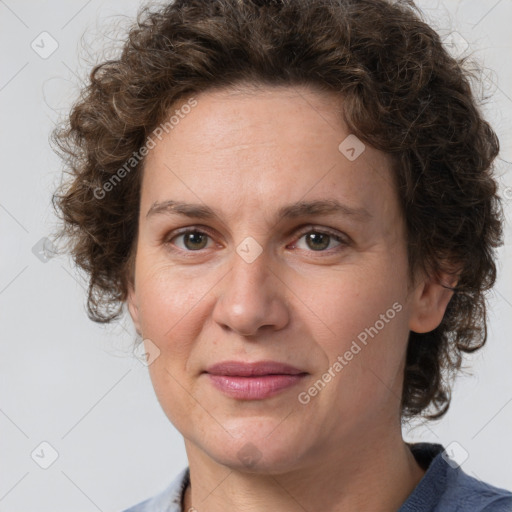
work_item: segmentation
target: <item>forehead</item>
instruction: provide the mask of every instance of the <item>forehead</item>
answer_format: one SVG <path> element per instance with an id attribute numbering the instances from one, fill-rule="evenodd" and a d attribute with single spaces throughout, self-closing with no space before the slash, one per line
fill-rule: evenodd
<path id="1" fill-rule="evenodd" d="M 145 164 L 142 197 L 146 210 L 156 201 L 182 198 L 195 203 L 204 200 L 222 202 L 229 198 L 232 205 L 261 207 L 264 202 L 280 207 L 281 203 L 295 201 L 307 193 L 309 199 L 320 199 L 327 193 L 337 196 L 349 205 L 365 207 L 393 193 L 391 182 L 391 160 L 389 156 L 353 139 L 343 119 L 343 102 L 339 96 L 302 87 L 263 87 L 257 88 L 211 90 L 194 96 L 195 107 L 179 110 L 190 98 L 184 100 L 174 106 L 171 113 L 175 115 L 173 128 L 164 134 L 147 156 Z M 355 148 L 359 151 L 364 148 L 359 156 L 351 161 L 344 152 L 346 138 L 360 145 Z"/>
<path id="2" fill-rule="evenodd" d="M 346 132 L 340 97 L 331 93 L 321 93 L 303 86 L 263 86 L 248 85 L 235 88 L 224 88 L 203 92 L 195 97 L 197 104 L 190 113 L 181 119 L 168 138 L 169 146 L 184 146 L 188 139 L 187 149 L 190 153 L 221 152 L 225 150 L 231 151 L 234 143 L 240 142 L 240 147 L 234 147 L 238 150 L 251 149 L 242 145 L 253 146 L 264 144 L 277 148 L 288 147 L 305 150 L 326 145 L 331 141 L 325 139 L 326 130 L 339 135 L 340 130 Z M 183 104 L 182 100 L 173 110 L 179 110 Z M 311 138 L 311 133 L 316 133 L 321 136 Z M 309 143 L 304 145 L 305 138 Z"/>

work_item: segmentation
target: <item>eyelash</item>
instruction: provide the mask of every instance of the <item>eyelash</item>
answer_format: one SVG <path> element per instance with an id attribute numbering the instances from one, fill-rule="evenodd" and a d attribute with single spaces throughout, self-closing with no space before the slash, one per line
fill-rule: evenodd
<path id="1" fill-rule="evenodd" d="M 297 241 L 301 239 L 304 235 L 311 233 L 326 235 L 336 240 L 341 245 L 339 245 L 333 249 L 329 249 L 317 251 L 312 250 L 302 249 L 312 253 L 323 254 L 328 253 L 329 255 L 342 249 L 349 244 L 349 240 L 347 238 L 325 228 L 320 228 L 313 225 L 308 225 L 297 233 Z M 206 235 L 212 239 L 213 239 L 213 235 L 205 228 L 201 226 L 191 226 L 172 232 L 171 235 L 164 238 L 164 244 L 169 247 L 171 251 L 185 253 L 200 253 L 206 249 L 200 249 L 195 251 L 178 248 L 171 241 L 177 238 L 177 237 L 191 233 L 196 233 Z M 295 245 L 298 242 L 294 242 Z"/>

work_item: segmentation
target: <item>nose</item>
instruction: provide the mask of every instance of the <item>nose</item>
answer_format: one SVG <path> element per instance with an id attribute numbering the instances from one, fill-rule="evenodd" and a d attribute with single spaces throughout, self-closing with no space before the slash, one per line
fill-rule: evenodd
<path id="1" fill-rule="evenodd" d="M 249 336 L 256 335 L 260 329 L 278 330 L 283 328 L 289 323 L 289 311 L 285 300 L 286 286 L 278 276 L 276 271 L 270 268 L 263 253 L 256 260 L 249 263 L 235 253 L 231 270 L 225 278 L 219 284 L 219 295 L 213 311 L 213 320 L 226 330 L 230 330 L 242 336 Z"/>

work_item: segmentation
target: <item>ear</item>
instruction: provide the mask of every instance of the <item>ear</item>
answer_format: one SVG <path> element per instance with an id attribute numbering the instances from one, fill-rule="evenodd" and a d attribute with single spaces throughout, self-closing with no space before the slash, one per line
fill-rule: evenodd
<path id="1" fill-rule="evenodd" d="M 424 333 L 432 331 L 439 326 L 442 320 L 449 302 L 453 295 L 453 291 L 445 286 L 455 287 L 458 278 L 452 274 L 444 273 L 437 277 L 427 277 L 420 280 L 417 284 L 414 290 L 411 305 L 411 314 L 409 320 L 409 329 L 414 332 L 419 333 Z"/>
<path id="2" fill-rule="evenodd" d="M 135 291 L 133 283 L 130 282 L 128 285 L 128 290 L 127 303 L 129 312 L 138 335 L 141 336 L 142 331 L 141 330 L 139 316 L 139 310 L 137 302 L 136 297 Z"/>

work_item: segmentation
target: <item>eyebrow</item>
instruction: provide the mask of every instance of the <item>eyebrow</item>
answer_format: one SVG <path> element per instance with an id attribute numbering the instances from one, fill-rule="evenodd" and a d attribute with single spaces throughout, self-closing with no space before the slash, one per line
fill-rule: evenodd
<path id="1" fill-rule="evenodd" d="M 300 217 L 316 215 L 341 215 L 352 218 L 358 221 L 366 221 L 373 217 L 365 208 L 356 208 L 343 204 L 336 199 L 322 199 L 324 200 L 301 201 L 281 207 L 276 214 L 277 220 L 292 219 Z M 171 200 L 161 202 L 156 202 L 151 206 L 146 215 L 146 219 L 158 214 L 175 215 L 182 215 L 190 218 L 203 219 L 216 219 L 220 220 L 220 213 L 215 209 L 202 204 L 197 204 Z"/>

